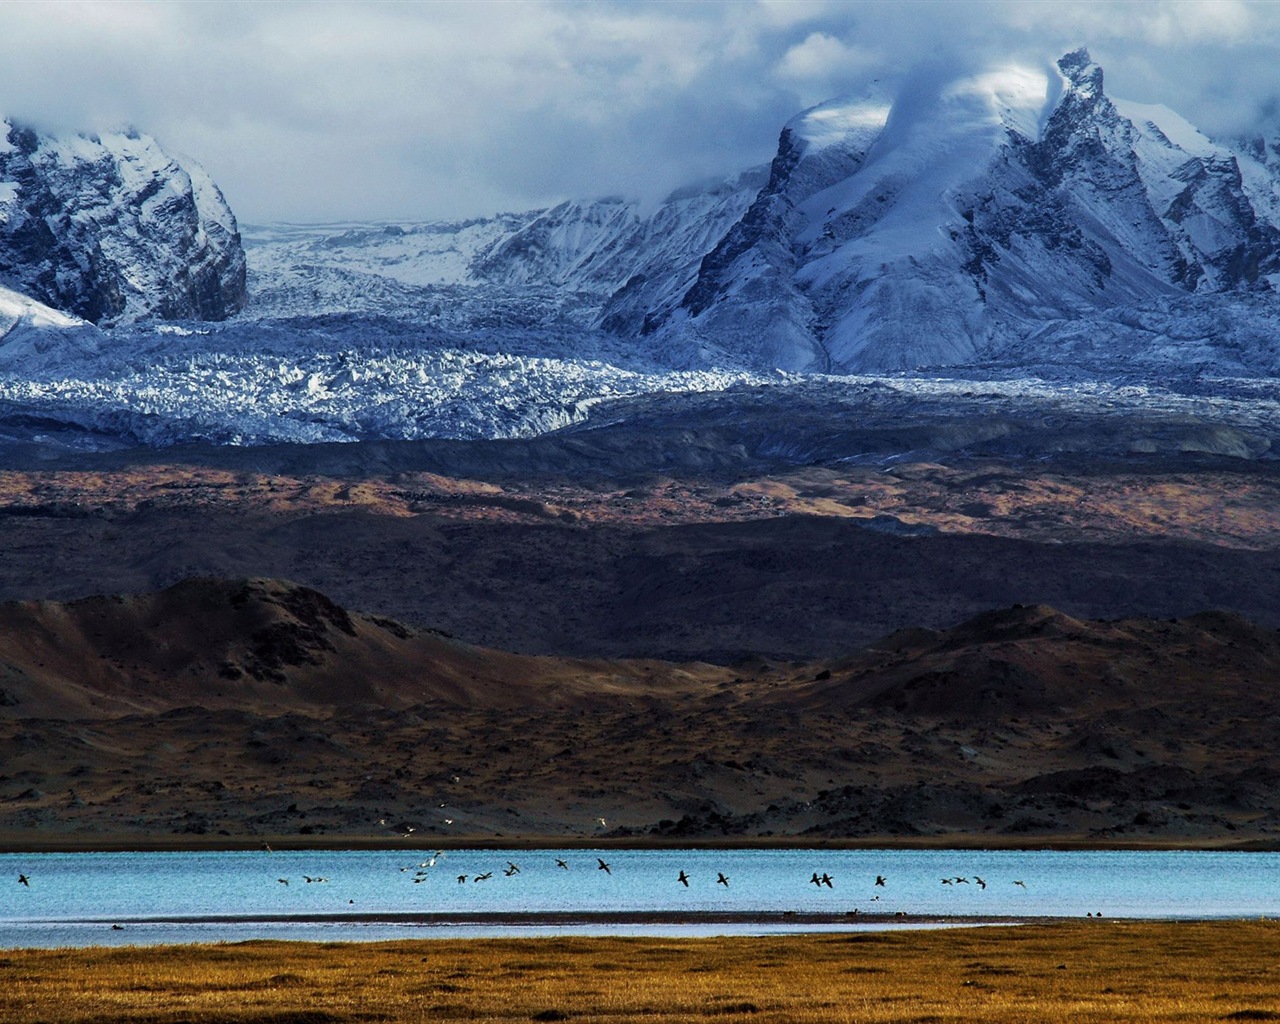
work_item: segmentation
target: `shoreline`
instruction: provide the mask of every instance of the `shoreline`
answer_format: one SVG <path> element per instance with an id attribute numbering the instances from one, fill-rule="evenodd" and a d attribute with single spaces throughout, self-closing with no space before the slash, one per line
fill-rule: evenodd
<path id="1" fill-rule="evenodd" d="M 347 852 L 370 850 L 428 851 L 437 849 L 528 850 L 633 849 L 637 850 L 690 849 L 729 850 L 818 849 L 841 850 L 996 850 L 1253 852 L 1280 852 L 1280 837 L 1242 839 L 1223 836 L 1199 838 L 1151 838 L 1099 841 L 1096 837 L 1063 835 L 1032 836 L 1015 838 L 966 834 L 906 837 L 889 835 L 851 838 L 796 836 L 705 837 L 493 835 L 425 836 L 410 841 L 371 837 L 327 835 L 292 836 L 268 835 L 250 837 L 122 835 L 112 836 L 23 836 L 0 831 L 0 853 L 226 852 L 260 850 L 268 845 L 275 852 L 328 850 Z"/>
<path id="2" fill-rule="evenodd" d="M 855 925 L 965 926 L 1016 925 L 1074 920 L 1060 915 L 981 915 L 835 912 L 748 911 L 681 911 L 638 911 L 422 912 L 376 912 L 227 915 L 185 915 L 145 917 L 90 918 L 76 923 L 91 925 L 219 924 L 236 925 L 275 924 L 368 924 L 449 926 L 540 927 L 582 927 L 668 925 L 696 927 L 710 925 L 751 925 L 772 926 Z M 1164 920 L 1160 918 L 1132 918 L 1124 920 Z M 1208 918 L 1188 918 L 1184 920 L 1215 920 Z"/>

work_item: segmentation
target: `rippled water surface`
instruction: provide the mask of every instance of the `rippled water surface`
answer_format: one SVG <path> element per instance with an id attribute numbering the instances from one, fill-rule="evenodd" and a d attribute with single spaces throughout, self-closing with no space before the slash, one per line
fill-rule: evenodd
<path id="1" fill-rule="evenodd" d="M 710 921 L 715 915 L 895 914 L 988 917 L 1083 916 L 1178 918 L 1280 916 L 1280 853 L 1039 851 L 625 850 L 511 851 L 452 850 L 434 858 L 432 850 L 61 854 L 0 854 L 0 947 L 209 941 L 269 937 L 330 941 L 392 938 L 561 933 L 660 934 L 726 934 L 789 930 L 848 929 L 858 922 Z M 688 914 L 685 922 L 501 921 L 480 915 L 601 914 Z M 830 876 L 831 886 L 811 884 L 813 874 Z"/>

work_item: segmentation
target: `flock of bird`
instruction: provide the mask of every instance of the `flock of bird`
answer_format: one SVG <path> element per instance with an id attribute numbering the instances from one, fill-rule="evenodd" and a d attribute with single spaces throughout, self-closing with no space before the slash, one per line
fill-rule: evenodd
<path id="1" fill-rule="evenodd" d="M 448 855 L 442 850 L 437 850 L 431 857 L 417 865 L 412 880 L 416 885 L 427 881 L 433 868 Z M 988 887 L 987 880 L 975 875 L 971 878 L 964 876 L 948 876 L 941 879 L 941 885 L 976 884 L 982 891 Z M 456 876 L 456 882 L 461 885 L 485 882 L 494 878 L 495 869 L 478 873 L 461 873 Z M 814 871 L 808 883 L 820 888 L 835 889 L 835 878 L 828 872 Z M 505 877 L 513 877 L 521 873 L 520 865 L 509 859 L 502 873 Z M 603 857 L 596 857 L 595 869 L 612 876 L 612 867 Z M 680 869 L 674 881 L 686 888 L 690 887 L 691 877 L 684 869 Z M 717 876 L 714 884 L 730 888 L 730 878 L 722 871 L 716 871 Z M 872 887 L 887 887 L 887 876 L 876 874 Z M 571 870 L 569 861 L 556 856 L 555 863 L 558 868 L 565 871 Z M 303 875 L 306 883 L 327 882 L 328 878 Z M 1013 880 L 1012 885 L 1027 889 L 1027 883 L 1022 880 Z M 414 869 L 414 865 L 400 867 L 401 874 Z M 278 882 L 288 886 L 289 879 L 279 878 Z M 880 895 L 872 896 L 873 901 L 880 901 Z M 24 884 L 28 884 L 24 875 L 19 878 Z"/>
<path id="2" fill-rule="evenodd" d="M 418 865 L 412 881 L 417 884 L 426 881 L 430 872 L 447 854 L 442 850 L 437 850 L 432 856 Z M 827 872 L 819 873 L 814 871 L 808 882 L 816 887 L 834 889 L 834 878 Z M 494 870 L 472 875 L 463 873 L 456 876 L 456 881 L 460 884 L 484 882 L 493 878 Z M 942 877 L 941 884 L 946 885 L 970 884 L 970 878 L 962 876 Z M 521 873 L 521 868 L 514 861 L 509 861 L 502 873 L 507 877 L 512 877 Z M 690 884 L 690 877 L 684 869 L 680 869 L 674 881 L 688 888 Z M 602 858 L 597 856 L 596 869 L 612 876 L 611 865 Z M 306 884 L 325 883 L 329 881 L 327 877 L 302 875 Z M 717 871 L 716 884 L 729 888 L 730 878 L 721 871 Z M 885 875 L 877 875 L 873 883 L 875 887 L 886 887 L 887 880 Z M 566 860 L 556 857 L 555 862 L 558 868 L 566 871 L 570 870 L 570 865 Z M 17 879 L 19 884 L 30 888 L 29 876 L 20 872 Z M 985 891 L 988 884 L 982 877 L 974 875 L 972 881 Z M 1011 884 L 1026 889 L 1028 885 L 1022 880 L 1013 880 Z M 281 877 L 275 880 L 286 887 L 290 884 L 290 879 Z M 412 866 L 400 867 L 401 874 L 408 872 Z M 266 851 L 272 852 L 271 847 L 264 844 Z"/>

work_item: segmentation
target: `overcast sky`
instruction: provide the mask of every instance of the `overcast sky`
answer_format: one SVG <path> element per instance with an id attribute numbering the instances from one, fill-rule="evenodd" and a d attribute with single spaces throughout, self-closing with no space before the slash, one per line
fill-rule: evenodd
<path id="1" fill-rule="evenodd" d="M 257 2 L 8 2 L 0 3 L 0 113 L 59 129 L 101 129 L 130 123 L 206 166 L 242 220 L 435 219 L 532 208 L 565 198 L 618 194 L 653 199 L 678 185 L 769 160 L 783 122 L 805 107 L 924 62 L 971 64 L 1008 59 L 1044 63 L 1082 44 L 1105 69 L 1111 95 L 1166 104 L 1215 133 L 1280 123 L 1280 3 L 1233 0 L 1001 2 L 997 0 L 834 2 L 830 0 L 727 0 L 723 2 Z"/>

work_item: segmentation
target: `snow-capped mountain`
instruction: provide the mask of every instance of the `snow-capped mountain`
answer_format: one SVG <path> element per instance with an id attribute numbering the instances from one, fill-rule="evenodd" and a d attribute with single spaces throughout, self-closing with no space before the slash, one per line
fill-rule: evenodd
<path id="1" fill-rule="evenodd" d="M 156 445 L 196 438 L 232 443 L 439 437 L 524 437 L 651 408 L 668 418 L 683 401 L 645 398 L 745 387 L 732 402 L 753 402 L 766 391 L 777 409 L 808 386 L 791 373 L 832 374 L 813 384 L 824 396 L 892 391 L 908 407 L 930 394 L 955 416 L 983 416 L 991 389 L 1045 408 L 1077 400 L 1110 409 L 1134 386 L 1133 415 L 1176 406 L 1189 417 L 1261 430 L 1249 453 L 1269 451 L 1280 372 L 1280 145 L 1266 139 L 1212 140 L 1168 109 L 1109 98 L 1086 51 L 1075 51 L 1051 66 L 918 76 L 807 110 L 784 126 L 772 165 L 678 191 L 650 210 L 620 199 L 584 201 L 460 222 L 246 226 L 242 261 L 235 221 L 211 182 L 140 135 L 48 140 L 14 127 L 0 146 L 0 283 L 27 295 L 0 291 L 0 442 L 65 423 L 73 444 L 98 444 L 102 435 Z M 218 324 L 192 322 L 234 312 L 246 260 L 249 294 L 242 311 Z M 769 451 L 810 451 L 789 441 L 782 417 Z M 100 321 L 110 329 L 63 317 L 58 309 Z"/>
<path id="2" fill-rule="evenodd" d="M 251 317 L 284 316 L 306 308 L 320 312 L 376 311 L 448 331 L 487 329 L 573 331 L 586 353 L 622 341 L 632 352 L 668 365 L 843 373 L 973 364 L 1136 363 L 1162 368 L 1185 359 L 1246 373 L 1278 373 L 1274 347 L 1253 345 L 1280 325 L 1280 150 L 1262 140 L 1214 142 L 1167 108 L 1111 99 L 1104 91 L 1102 70 L 1080 49 L 1047 68 L 997 67 L 977 74 L 920 76 L 807 110 L 784 127 L 772 167 L 677 193 L 648 214 L 621 200 L 565 203 L 551 209 L 458 223 L 265 229 L 250 233 Z M 1181 326 L 1218 303 L 1222 327 L 1188 343 Z M 1071 338 L 1059 358 L 1053 340 Z"/>
<path id="3" fill-rule="evenodd" d="M 1021 347 L 1048 326 L 1134 305 L 1164 306 L 1175 319 L 1177 302 L 1189 295 L 1265 292 L 1280 281 L 1279 178 L 1267 149 L 1214 143 L 1169 109 L 1109 99 L 1104 91 L 1102 71 L 1082 49 L 1064 56 L 1052 72 L 1007 67 L 956 79 L 910 82 L 891 97 L 882 91 L 809 109 L 784 128 L 769 182 L 745 216 L 709 254 L 678 309 L 662 313 L 663 332 L 693 333 L 724 344 L 731 338 L 758 338 L 747 358 L 796 370 L 877 370 L 977 362 Z"/>
<path id="4" fill-rule="evenodd" d="M 216 185 L 200 167 L 167 154 L 153 138 L 136 132 L 62 136 L 43 135 L 21 124 L 0 121 L 0 282 L 50 306 L 98 324 L 146 317 L 222 320 L 240 310 L 245 299 L 245 261 L 234 216 Z"/>

